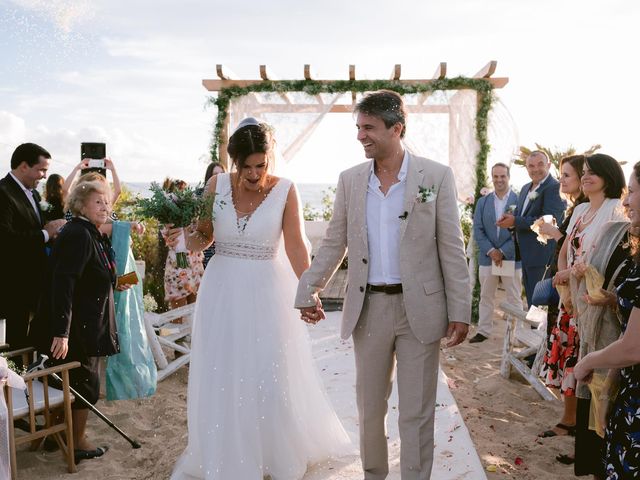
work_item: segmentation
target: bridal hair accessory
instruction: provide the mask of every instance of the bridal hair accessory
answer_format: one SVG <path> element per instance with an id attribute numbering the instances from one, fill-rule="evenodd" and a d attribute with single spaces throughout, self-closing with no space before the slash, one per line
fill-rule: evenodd
<path id="1" fill-rule="evenodd" d="M 258 126 L 265 122 L 263 122 L 259 120 L 254 117 L 247 117 L 240 121 L 233 133 L 234 134 L 239 130 L 247 126 L 252 125 Z"/>

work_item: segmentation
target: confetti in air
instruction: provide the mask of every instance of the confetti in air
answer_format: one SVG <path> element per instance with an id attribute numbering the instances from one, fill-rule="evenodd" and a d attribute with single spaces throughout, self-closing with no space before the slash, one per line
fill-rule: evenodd
<path id="1" fill-rule="evenodd" d="M 32 71 L 34 63 L 38 63 L 41 70 L 46 70 L 81 56 L 89 56 L 95 47 L 94 32 L 88 28 L 90 22 L 96 15 L 96 8 L 87 0 L 15 0 L 0 6 L 0 33 L 0 43 L 6 43 L 16 55 L 14 59 L 14 71 Z"/>

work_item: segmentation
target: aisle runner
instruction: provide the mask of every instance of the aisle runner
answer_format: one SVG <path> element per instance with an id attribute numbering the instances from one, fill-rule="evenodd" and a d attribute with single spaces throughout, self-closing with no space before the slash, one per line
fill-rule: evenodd
<path id="1" fill-rule="evenodd" d="M 355 401 L 355 371 L 352 340 L 342 341 L 339 336 L 340 312 L 329 312 L 325 320 L 314 326 L 309 327 L 314 357 L 332 403 L 354 443 L 352 452 L 345 452 L 345 457 L 338 460 L 316 465 L 305 475 L 304 480 L 362 480 L 361 464 L 358 455 L 358 440 L 357 411 Z M 432 474 L 432 479 L 443 480 L 485 480 L 486 476 L 470 436 L 448 387 L 446 376 L 440 370 L 437 396 L 434 468 Z M 399 450 L 400 442 L 398 432 L 397 387 L 394 383 L 394 389 L 389 402 L 388 428 L 389 442 L 390 470 L 388 480 L 400 480 Z"/>

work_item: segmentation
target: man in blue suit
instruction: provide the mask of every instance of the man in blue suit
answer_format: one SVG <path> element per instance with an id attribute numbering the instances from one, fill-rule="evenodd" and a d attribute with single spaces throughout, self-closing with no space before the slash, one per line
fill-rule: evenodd
<path id="1" fill-rule="evenodd" d="M 526 161 L 527 171 L 532 181 L 524 186 L 519 195 L 515 214 L 505 213 L 497 223 L 500 228 L 510 228 L 514 229 L 522 263 L 522 270 L 527 302 L 531 307 L 531 300 L 536 283 L 543 278 L 546 265 L 550 262 L 556 245 L 555 240 L 549 240 L 546 245 L 539 242 L 536 234 L 530 228 L 534 221 L 545 215 L 552 215 L 558 224 L 562 223 L 566 206 L 559 194 L 559 182 L 549 174 L 551 164 L 545 152 L 541 151 L 532 151 Z"/>
<path id="2" fill-rule="evenodd" d="M 516 252 L 515 242 L 509 229 L 497 227 L 496 222 L 507 212 L 514 212 L 517 204 L 517 195 L 509 188 L 510 172 L 509 166 L 503 163 L 496 163 L 491 170 L 494 192 L 479 199 L 476 206 L 473 222 L 473 234 L 478 247 L 479 278 L 481 290 L 479 308 L 479 320 L 476 335 L 468 341 L 474 344 L 485 340 L 491 336 L 493 322 L 495 295 L 499 280 L 501 280 L 506 293 L 506 301 L 515 306 L 522 309 L 522 274 L 520 262 L 515 263 L 515 270 L 513 275 L 494 275 L 492 271 L 492 263 L 501 268 L 503 260 L 514 261 Z"/>

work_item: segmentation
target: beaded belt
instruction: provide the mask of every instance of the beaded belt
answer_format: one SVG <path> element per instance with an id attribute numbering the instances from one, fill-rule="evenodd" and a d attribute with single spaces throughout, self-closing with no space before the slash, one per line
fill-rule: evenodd
<path id="1" fill-rule="evenodd" d="M 244 243 L 222 242 L 216 242 L 215 247 L 216 255 L 255 260 L 269 260 L 275 258 L 277 253 L 277 247 Z"/>

